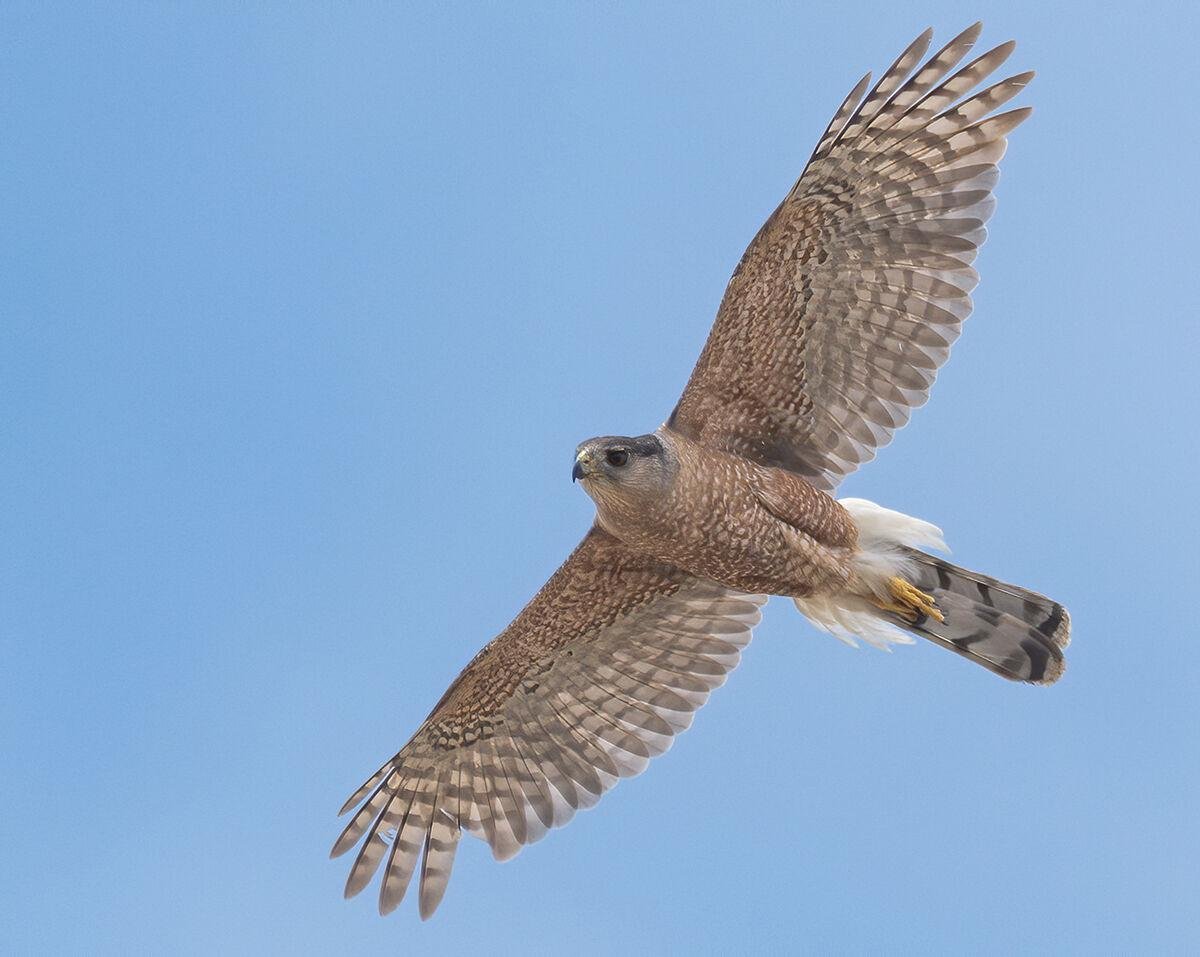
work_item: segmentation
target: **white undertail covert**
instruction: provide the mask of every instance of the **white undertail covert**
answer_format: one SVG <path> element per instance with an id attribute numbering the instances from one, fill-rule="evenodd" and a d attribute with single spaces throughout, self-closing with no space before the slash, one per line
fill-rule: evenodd
<path id="1" fill-rule="evenodd" d="M 908 579 L 913 572 L 912 563 L 901 551 L 902 546 L 929 548 L 948 553 L 941 529 L 931 523 L 881 506 L 865 499 L 848 498 L 838 500 L 855 522 L 859 536 L 859 551 L 854 560 L 854 574 L 849 588 L 843 592 L 794 599 L 794 604 L 813 624 L 853 647 L 857 647 L 857 638 L 888 651 L 893 644 L 912 644 L 915 638 L 882 617 L 883 613 L 870 597 L 889 601 L 888 580 L 894 577 Z"/>

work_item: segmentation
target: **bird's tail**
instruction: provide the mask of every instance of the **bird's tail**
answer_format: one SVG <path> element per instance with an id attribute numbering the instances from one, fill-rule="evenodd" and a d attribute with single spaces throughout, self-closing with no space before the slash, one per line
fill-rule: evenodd
<path id="1" fill-rule="evenodd" d="M 1070 640 L 1070 618 L 1064 606 L 1039 594 L 960 567 L 913 547 L 917 545 L 946 549 L 936 526 L 862 500 L 848 499 L 840 502 L 852 514 L 860 533 L 857 592 L 795 600 L 798 608 L 819 626 L 848 641 L 857 636 L 877 645 L 910 642 L 909 633 L 933 641 L 1009 679 L 1039 684 L 1054 683 L 1065 671 L 1063 652 Z"/>
<path id="2" fill-rule="evenodd" d="M 1070 640 L 1070 618 L 1063 605 L 1029 590 L 965 569 L 910 547 L 900 551 L 912 568 L 908 580 L 919 590 L 930 595 L 943 620 L 921 614 L 914 621 L 896 613 L 889 613 L 892 621 L 906 630 L 937 643 L 1008 679 L 1048 685 L 1060 678 L 1065 668 L 1063 652 Z"/>

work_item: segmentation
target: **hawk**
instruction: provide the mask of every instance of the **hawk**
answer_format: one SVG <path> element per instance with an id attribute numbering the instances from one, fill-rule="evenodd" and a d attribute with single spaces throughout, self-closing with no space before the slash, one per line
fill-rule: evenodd
<path id="1" fill-rule="evenodd" d="M 339 856 L 362 842 L 348 876 L 346 896 L 359 894 L 380 868 L 379 911 L 386 914 L 398 906 L 419 866 L 419 914 L 430 917 L 443 897 L 462 830 L 487 841 L 497 859 L 508 859 L 661 755 L 738 662 L 769 594 L 787 596 L 817 626 L 852 644 L 857 637 L 880 647 L 925 638 L 1008 679 L 1046 685 L 1062 676 L 1070 620 L 1062 605 L 1023 588 L 955 566 L 924 551 L 946 549 L 938 527 L 866 501 L 833 497 L 840 480 L 874 455 L 922 403 L 971 309 L 975 255 L 984 239 L 1007 135 L 1028 116 L 1028 108 L 994 113 L 1024 88 L 1034 74 L 1022 73 L 972 92 L 1008 58 L 1015 44 L 1005 42 L 957 69 L 981 32 L 976 23 L 923 62 L 933 32 L 920 35 L 872 87 L 864 76 L 837 109 L 800 178 L 750 243 L 728 286 L 707 343 L 680 400 L 664 425 L 649 435 L 593 438 L 577 447 L 572 473 L 596 505 L 596 521 L 572 554 L 512 623 L 468 664 L 406 745 L 354 792 L 341 810 L 354 812 L 331 852 Z"/>

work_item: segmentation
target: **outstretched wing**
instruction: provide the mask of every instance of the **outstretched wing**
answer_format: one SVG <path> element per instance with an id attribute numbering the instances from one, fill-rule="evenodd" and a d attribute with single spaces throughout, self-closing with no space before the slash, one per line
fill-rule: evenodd
<path id="1" fill-rule="evenodd" d="M 341 813 L 360 805 L 332 849 L 332 856 L 342 855 L 366 835 L 346 884 L 347 897 L 362 891 L 386 857 L 378 902 L 381 913 L 391 912 L 402 900 L 422 852 L 419 901 L 422 918 L 432 914 L 444 893 L 461 829 L 488 841 L 497 859 L 506 859 L 594 803 L 620 779 L 642 772 L 651 757 L 663 753 L 740 658 L 766 597 L 735 593 L 633 551 L 602 530 L 594 527 L 564 564 L 509 627 L 482 650 L 455 681 L 409 743 L 353 794 Z"/>
<path id="2" fill-rule="evenodd" d="M 971 308 L 970 293 L 979 278 L 971 265 L 984 239 L 1006 135 L 1029 114 L 1026 108 L 984 118 L 1019 92 L 1033 73 L 1019 74 L 962 99 L 1006 60 L 1015 44 L 1002 44 L 949 76 L 974 43 L 982 26 L 976 23 L 913 72 L 929 46 L 931 31 L 921 34 L 863 99 L 870 76 L 863 77 L 835 115 L 798 182 L 753 239 L 729 284 L 707 344 L 667 426 L 693 439 L 758 461 L 791 469 L 827 491 L 872 456 L 927 398 L 932 383 Z"/>

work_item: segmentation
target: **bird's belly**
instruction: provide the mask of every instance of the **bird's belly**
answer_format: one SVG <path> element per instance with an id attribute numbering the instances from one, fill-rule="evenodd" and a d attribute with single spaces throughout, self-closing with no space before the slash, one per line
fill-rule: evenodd
<path id="1" fill-rule="evenodd" d="M 742 592 L 803 597 L 845 581 L 844 560 L 835 550 L 822 545 L 803 533 L 772 519 L 768 520 L 719 522 L 703 530 L 683 531 L 677 528 L 670 534 L 656 536 L 645 544 L 656 556 L 700 577 L 707 578 Z"/>

